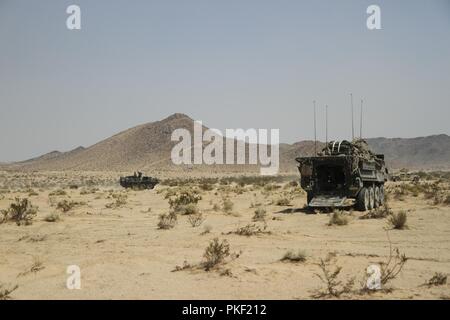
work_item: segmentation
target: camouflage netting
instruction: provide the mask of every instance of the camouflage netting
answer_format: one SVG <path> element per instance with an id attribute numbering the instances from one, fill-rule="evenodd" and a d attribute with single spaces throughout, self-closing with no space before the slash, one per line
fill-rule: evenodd
<path id="1" fill-rule="evenodd" d="M 325 146 L 320 154 L 325 155 L 349 155 L 354 157 L 354 163 L 353 168 L 357 169 L 359 160 L 362 159 L 369 161 L 375 161 L 379 164 L 379 160 L 374 153 L 370 150 L 369 146 L 365 140 L 361 139 L 355 139 L 351 142 L 346 140 L 340 141 L 331 141 Z"/>

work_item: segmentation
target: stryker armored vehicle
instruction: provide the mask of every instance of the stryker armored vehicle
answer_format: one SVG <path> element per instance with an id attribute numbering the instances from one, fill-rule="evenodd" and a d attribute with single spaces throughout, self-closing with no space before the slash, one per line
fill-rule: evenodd
<path id="1" fill-rule="evenodd" d="M 156 178 L 144 176 L 143 177 L 141 172 L 135 172 L 133 176 L 120 177 L 120 178 L 119 182 L 121 186 L 125 188 L 142 189 L 153 189 L 159 182 L 160 181 Z"/>
<path id="2" fill-rule="evenodd" d="M 323 150 L 315 156 L 309 157 L 300 157 L 296 158 L 301 177 L 300 182 L 301 187 L 307 192 L 307 203 L 309 207 L 323 208 L 344 207 L 354 204 L 358 210 L 365 211 L 384 205 L 384 184 L 388 177 L 388 171 L 385 166 L 384 155 L 380 154 L 375 154 L 370 150 L 366 141 L 358 138 L 352 142 L 346 141 L 334 141 L 327 143 Z"/>

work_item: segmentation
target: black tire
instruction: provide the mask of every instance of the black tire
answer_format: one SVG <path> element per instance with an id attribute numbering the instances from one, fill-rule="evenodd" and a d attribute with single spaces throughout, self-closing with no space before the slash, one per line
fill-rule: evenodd
<path id="1" fill-rule="evenodd" d="M 308 206 L 311 201 L 313 197 L 313 196 L 312 192 L 307 192 L 307 204 Z"/>
<path id="2" fill-rule="evenodd" d="M 380 191 L 380 206 L 383 206 L 385 203 L 385 198 L 384 185 L 381 185 L 379 189 Z"/>
<path id="3" fill-rule="evenodd" d="M 378 208 L 380 205 L 380 188 L 377 186 L 375 186 L 374 191 L 374 208 Z"/>
<path id="4" fill-rule="evenodd" d="M 369 193 L 367 188 L 363 187 L 360 191 L 357 196 L 356 203 L 357 210 L 364 211 L 368 210 L 369 200 Z"/>
<path id="5" fill-rule="evenodd" d="M 369 187 L 368 189 L 369 195 L 369 200 L 368 209 L 371 210 L 374 208 L 374 200 L 375 196 L 374 193 L 374 189 L 373 187 Z"/>

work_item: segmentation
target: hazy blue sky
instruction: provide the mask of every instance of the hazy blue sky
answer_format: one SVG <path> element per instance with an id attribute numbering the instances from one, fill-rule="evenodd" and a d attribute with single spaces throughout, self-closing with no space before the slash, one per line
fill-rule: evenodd
<path id="1" fill-rule="evenodd" d="M 88 146 L 122 130 L 142 123 L 156 121 L 175 112 L 183 112 L 213 128 L 280 128 L 281 142 L 291 142 L 313 138 L 312 113 L 312 99 L 318 102 L 319 138 L 324 139 L 323 105 L 329 104 L 329 138 L 349 138 L 351 132 L 349 110 L 349 93 L 353 91 L 356 107 L 363 96 L 365 100 L 364 136 L 410 137 L 449 132 L 450 104 L 450 0 L 422 1 L 320 1 L 248 0 L 72 1 L 34 1 L 0 0 L 0 161 L 21 160 L 57 149 L 64 151 L 81 145 Z M 66 7 L 71 4 L 79 4 L 82 11 L 82 31 L 69 31 L 66 27 Z M 382 30 L 369 31 L 366 27 L 366 9 L 371 3 L 381 6 Z"/>

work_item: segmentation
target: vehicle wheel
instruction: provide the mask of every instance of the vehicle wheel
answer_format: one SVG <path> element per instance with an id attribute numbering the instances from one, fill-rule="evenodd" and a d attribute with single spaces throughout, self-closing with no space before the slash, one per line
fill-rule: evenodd
<path id="1" fill-rule="evenodd" d="M 312 192 L 307 192 L 307 204 L 308 206 L 311 201 L 313 197 L 313 196 Z"/>
<path id="2" fill-rule="evenodd" d="M 373 187 L 369 187 L 368 190 L 369 196 L 369 200 L 368 209 L 371 210 L 374 208 L 374 197 L 375 197 L 374 193 L 374 189 Z"/>
<path id="3" fill-rule="evenodd" d="M 380 206 L 380 190 L 378 186 L 375 186 L 374 193 L 374 208 L 376 208 Z"/>
<path id="4" fill-rule="evenodd" d="M 369 192 L 367 188 L 363 187 L 358 194 L 356 202 L 357 209 L 361 211 L 364 211 L 368 210 L 369 202 Z"/>
<path id="5" fill-rule="evenodd" d="M 379 195 L 380 196 L 379 201 L 379 205 L 382 206 L 385 204 L 385 198 L 384 187 L 382 184 L 379 189 L 380 190 Z"/>

